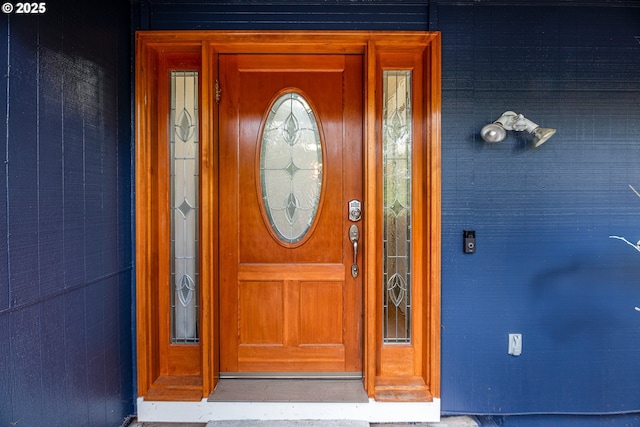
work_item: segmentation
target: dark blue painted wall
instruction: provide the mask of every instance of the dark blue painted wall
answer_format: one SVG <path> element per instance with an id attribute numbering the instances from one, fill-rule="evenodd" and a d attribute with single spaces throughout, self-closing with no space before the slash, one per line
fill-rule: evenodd
<path id="1" fill-rule="evenodd" d="M 131 315 L 132 264 L 131 217 L 130 7 L 127 1 L 68 0 L 46 3 L 46 12 L 38 15 L 1 14 L 0 21 L 0 139 L 0 273 L 0 426 L 119 426 L 133 410 Z"/>
<path id="2" fill-rule="evenodd" d="M 192 0 L 187 3 L 176 0 L 134 0 L 136 7 L 140 12 L 139 28 L 156 30 L 205 29 L 229 30 L 240 29 L 333 30 L 382 30 L 425 30 L 427 25 L 428 9 L 427 1 L 423 0 L 274 0 L 267 1 L 257 0 L 232 0 L 226 1 L 204 0 Z"/>
<path id="3" fill-rule="evenodd" d="M 443 162 L 442 305 L 442 407 L 444 413 L 496 414 L 495 425 L 638 425 L 637 416 L 617 417 L 563 416 L 543 421 L 538 417 L 500 416 L 504 414 L 609 414 L 640 411 L 640 315 L 633 307 L 640 304 L 640 252 L 609 235 L 625 236 L 634 242 L 640 239 L 640 200 L 627 185 L 640 189 L 640 35 L 640 3 L 633 1 L 501 1 L 493 0 L 367 1 L 192 1 L 187 7 L 174 1 L 156 0 L 137 5 L 141 29 L 369 29 L 440 30 L 443 42 L 442 145 Z M 489 146 L 481 141 L 478 130 L 507 110 L 515 110 L 543 126 L 559 129 L 554 137 L 538 149 L 528 149 L 524 135 L 511 133 L 503 143 Z M 478 251 L 472 255 L 462 254 L 462 229 L 476 229 Z M 523 355 L 515 357 L 507 355 L 507 334 L 513 332 L 523 334 Z"/>
<path id="4" fill-rule="evenodd" d="M 610 413 L 640 410 L 640 315 L 633 307 L 640 304 L 640 252 L 609 235 L 627 236 L 633 242 L 640 240 L 640 199 L 627 186 L 640 187 L 640 32 L 640 7 L 556 6 L 497 5 L 493 2 L 441 2 L 437 10 L 437 29 L 443 33 L 443 141 L 442 405 L 447 413 Z M 482 126 L 498 118 L 505 110 L 513 110 L 546 127 L 558 128 L 556 135 L 537 150 L 525 148 L 523 135 L 509 134 L 505 141 L 493 146 L 482 142 L 478 134 Z M 461 253 L 462 229 L 476 229 L 477 252 L 471 256 Z M 523 355 L 516 357 L 507 355 L 507 336 L 509 332 L 523 333 Z"/>

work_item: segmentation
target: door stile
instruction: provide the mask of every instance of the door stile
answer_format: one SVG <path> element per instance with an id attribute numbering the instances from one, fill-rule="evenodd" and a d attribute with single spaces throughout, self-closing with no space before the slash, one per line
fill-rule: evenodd
<path id="1" fill-rule="evenodd" d="M 218 246 L 219 227 L 218 223 L 219 201 L 218 187 L 219 183 L 218 146 L 218 111 L 216 82 L 218 82 L 218 57 L 214 47 L 203 42 L 202 49 L 202 97 L 201 104 L 203 112 L 202 116 L 200 181 L 201 195 L 201 215 L 200 222 L 201 226 L 200 235 L 201 283 L 202 367 L 202 395 L 206 396 L 214 389 L 219 377 L 219 343 L 217 337 L 218 325 L 217 308 L 219 303 L 218 296 L 218 261 L 219 257 Z"/>
<path id="2" fill-rule="evenodd" d="M 225 98 L 221 102 L 219 108 L 220 123 L 225 123 L 224 128 L 219 131 L 219 141 L 239 141 L 240 123 L 233 118 L 238 116 L 229 106 L 238 105 L 237 98 L 238 94 L 224 89 L 230 87 L 237 87 L 238 75 L 226 71 L 222 67 L 230 66 L 236 62 L 236 57 L 231 56 L 219 69 L 220 75 L 224 75 L 226 80 L 219 81 Z M 238 216 L 239 192 L 239 175 L 227 176 L 219 181 L 219 193 L 221 197 L 219 203 L 220 208 L 218 220 L 220 227 L 229 227 L 229 224 L 240 224 L 234 219 Z M 239 249 L 239 230 L 235 229 L 233 233 L 221 233 L 219 241 L 219 264 L 226 263 L 229 269 L 233 269 L 234 277 L 238 274 Z M 227 164 L 236 164 L 239 160 L 239 147 L 237 143 L 223 144 L 219 147 L 219 162 L 221 166 Z M 238 338 L 235 333 L 224 333 L 218 328 L 217 333 L 217 339 L 220 347 L 236 353 L 234 360 L 237 360 L 237 342 Z M 224 277 L 220 277 L 219 284 L 219 303 L 231 304 L 229 312 L 237 312 L 237 298 L 228 296 L 224 292 L 231 287 Z M 224 366 L 219 362 L 218 371 L 238 371 L 237 366 Z M 223 318 L 218 305 L 219 325 L 228 324 L 234 320 Z M 233 99 L 232 103 L 229 99 Z"/>
<path id="3" fill-rule="evenodd" d="M 136 102 L 135 120 L 137 125 L 135 135 L 136 168 L 135 187 L 136 217 L 149 218 L 152 211 L 152 198 L 149 189 L 151 185 L 150 174 L 152 166 L 152 158 L 149 141 L 152 137 L 152 129 L 156 119 L 146 105 L 155 101 L 154 81 L 156 77 L 156 71 L 152 66 L 151 52 L 141 40 L 137 39 L 135 96 Z M 153 293 L 148 280 L 152 273 L 152 252 L 155 244 L 147 237 L 152 235 L 151 222 L 136 221 L 136 273 L 139 278 L 136 282 L 137 304 L 136 308 L 137 340 L 138 390 L 140 395 L 146 395 L 151 381 L 152 372 L 158 370 L 153 366 L 154 339 L 156 335 L 152 329 L 152 323 L 148 320 L 151 316 L 150 310 Z M 146 100 L 145 104 L 139 101 Z"/>
<path id="4" fill-rule="evenodd" d="M 360 81 L 360 85 L 350 85 L 344 95 L 346 99 L 362 99 L 361 103 L 346 103 L 344 114 L 346 122 L 354 122 L 360 124 L 356 126 L 345 126 L 343 141 L 343 150 L 347 158 L 354 159 L 354 163 L 361 165 L 361 173 L 356 178 L 343 171 L 344 176 L 350 176 L 345 181 L 343 206 L 347 206 L 350 200 L 356 199 L 364 202 L 364 186 L 365 179 L 364 152 L 366 144 L 364 138 L 364 117 L 365 89 L 364 70 L 366 65 L 364 54 L 358 55 L 348 55 L 345 59 L 348 63 L 359 65 L 346 67 L 345 73 L 355 73 Z M 347 353 L 346 359 L 352 363 L 345 367 L 345 371 L 364 371 L 364 333 L 365 327 L 364 294 L 365 280 L 357 281 L 362 289 L 356 290 L 350 279 L 350 272 L 345 270 L 345 285 L 347 289 L 344 303 L 344 307 L 358 307 L 358 319 L 351 318 L 351 322 L 355 323 L 358 327 L 344 328 L 344 335 L 350 334 L 347 342 L 359 344 L 349 346 L 345 349 Z M 366 270 L 366 266 L 364 254 L 367 248 L 367 239 L 360 238 L 359 260 L 361 276 Z M 356 223 L 362 236 L 365 232 L 366 211 L 363 220 Z M 342 236 L 348 236 L 350 227 L 354 222 L 345 222 Z M 351 252 L 347 252 L 343 254 L 347 258 L 345 264 L 347 270 L 352 256 Z M 345 80 L 350 81 L 352 76 L 345 75 Z M 343 165 L 343 170 L 347 167 Z"/>
<path id="5" fill-rule="evenodd" d="M 364 339 L 363 348 L 364 353 L 363 368 L 363 377 L 365 390 L 369 397 L 373 397 L 379 355 L 377 337 L 379 330 L 377 315 L 378 289 L 378 275 L 376 266 L 381 258 L 381 251 L 377 243 L 379 234 L 377 229 L 380 215 L 378 206 L 379 202 L 377 181 L 379 164 L 379 151 L 376 136 L 376 72 L 376 51 L 374 43 L 368 42 L 364 51 L 364 62 L 365 66 L 363 71 L 364 99 L 363 129 L 364 153 L 364 230 L 365 241 L 368 242 L 363 253 L 364 273 L 364 287 L 363 292 L 364 304 L 363 335 Z"/>
<path id="6" fill-rule="evenodd" d="M 425 117 L 423 124 L 426 141 L 426 183 L 427 187 L 426 198 L 426 212 L 427 216 L 424 235 L 425 259 L 429 260 L 429 267 L 425 273 L 427 279 L 425 297 L 426 303 L 424 313 L 426 326 L 423 365 L 423 371 L 428 374 L 428 388 L 434 396 L 440 396 L 441 371 L 440 366 L 441 290 L 440 282 L 441 272 L 441 214 L 442 210 L 441 199 L 441 169 L 442 165 L 441 152 L 441 37 L 433 37 L 425 50 L 424 56 L 425 108 Z"/>

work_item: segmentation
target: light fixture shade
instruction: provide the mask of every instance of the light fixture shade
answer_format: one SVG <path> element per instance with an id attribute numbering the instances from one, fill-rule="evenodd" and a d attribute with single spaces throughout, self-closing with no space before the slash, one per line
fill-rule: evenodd
<path id="1" fill-rule="evenodd" d="M 533 146 L 537 147 L 541 145 L 554 135 L 556 133 L 556 129 L 550 128 L 544 128 L 538 127 L 531 133 L 534 137 Z"/>
<path id="2" fill-rule="evenodd" d="M 506 136 L 506 131 L 504 127 L 499 123 L 492 123 L 484 126 L 481 130 L 481 136 L 484 141 L 491 143 L 501 142 Z"/>

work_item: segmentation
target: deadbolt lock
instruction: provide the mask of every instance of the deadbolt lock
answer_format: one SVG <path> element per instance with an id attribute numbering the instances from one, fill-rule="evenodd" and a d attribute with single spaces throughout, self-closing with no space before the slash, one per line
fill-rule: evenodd
<path id="1" fill-rule="evenodd" d="M 349 216 L 349 220 L 355 222 L 360 221 L 362 216 L 361 206 L 361 202 L 358 200 L 352 200 L 350 201 L 349 202 L 348 210 Z"/>

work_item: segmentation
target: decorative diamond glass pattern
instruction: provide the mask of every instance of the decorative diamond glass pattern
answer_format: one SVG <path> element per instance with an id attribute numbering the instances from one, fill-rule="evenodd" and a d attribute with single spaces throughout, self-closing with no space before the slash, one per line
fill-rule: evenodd
<path id="1" fill-rule="evenodd" d="M 301 241 L 309 231 L 315 219 L 320 199 L 322 184 L 322 150 L 320 134 L 317 121 L 309 104 L 301 94 L 292 91 L 281 95 L 273 104 L 268 112 L 261 140 L 260 161 L 260 180 L 263 204 L 269 223 L 276 236 L 286 244 L 294 244 Z"/>
<path id="2" fill-rule="evenodd" d="M 383 166 L 383 336 L 384 344 L 411 343 L 411 246 L 412 236 L 411 224 L 412 182 L 411 177 L 412 133 L 411 70 L 383 70 L 383 101 L 382 124 Z"/>
<path id="3" fill-rule="evenodd" d="M 171 90 L 170 147 L 171 185 L 171 342 L 175 344 L 191 344 L 199 342 L 198 327 L 198 177 L 198 73 L 194 71 L 172 71 L 170 77 Z"/>

